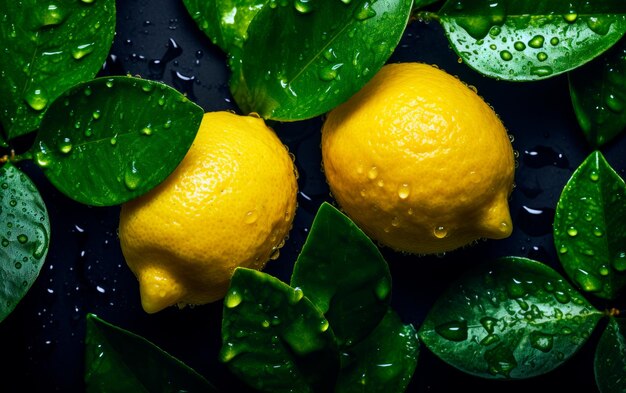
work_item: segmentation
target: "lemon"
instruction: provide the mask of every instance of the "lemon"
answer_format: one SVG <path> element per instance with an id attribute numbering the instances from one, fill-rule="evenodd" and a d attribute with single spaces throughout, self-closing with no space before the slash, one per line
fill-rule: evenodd
<path id="1" fill-rule="evenodd" d="M 297 186 L 295 167 L 287 149 L 272 130 L 260 118 L 224 112 L 205 113 L 197 135 L 190 149 L 178 167 L 163 183 L 147 194 L 124 204 L 120 213 L 119 236 L 124 257 L 130 269 L 138 277 L 142 306 L 146 312 L 153 313 L 171 305 L 204 304 L 221 299 L 225 295 L 234 269 L 239 266 L 261 270 L 268 260 L 276 255 L 291 227 L 295 215 Z"/>
<path id="2" fill-rule="evenodd" d="M 333 196 L 344 211 L 373 239 L 396 250 L 420 254 L 440 253 L 456 249 L 481 238 L 505 238 L 513 232 L 508 203 L 514 180 L 514 154 L 506 129 L 492 108 L 475 92 L 458 79 L 435 67 L 416 62 L 385 65 L 369 83 L 349 100 L 329 113 L 322 129 L 322 151 L 325 174 Z"/>

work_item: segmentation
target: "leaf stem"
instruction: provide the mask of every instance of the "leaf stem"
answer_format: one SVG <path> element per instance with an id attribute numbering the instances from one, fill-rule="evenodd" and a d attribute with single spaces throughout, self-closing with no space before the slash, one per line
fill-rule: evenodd
<path id="1" fill-rule="evenodd" d="M 411 19 L 426 23 L 428 23 L 432 21 L 437 21 L 437 23 L 440 19 L 439 15 L 435 12 L 425 11 L 417 11 L 412 14 L 412 15 Z"/>
<path id="2" fill-rule="evenodd" d="M 10 154 L 5 154 L 4 156 L 0 156 L 0 164 L 4 164 L 8 162 L 19 162 L 25 160 L 32 160 L 32 153 L 30 152 L 26 152 L 22 154 L 16 154 L 15 150 L 11 149 L 9 153 Z"/>

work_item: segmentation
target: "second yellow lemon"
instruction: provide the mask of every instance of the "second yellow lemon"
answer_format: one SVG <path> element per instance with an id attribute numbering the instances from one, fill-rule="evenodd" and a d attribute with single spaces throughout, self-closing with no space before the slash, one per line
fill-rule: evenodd
<path id="1" fill-rule="evenodd" d="M 286 148 L 272 130 L 266 126 L 262 119 L 250 116 L 240 116 L 227 112 L 215 112 L 205 114 L 194 143 L 177 169 L 159 186 L 147 194 L 124 205 L 121 211 L 119 233 L 123 253 L 128 265 L 139 280 L 142 307 L 151 314 L 173 304 L 203 304 L 220 299 L 225 295 L 233 270 L 239 266 L 261 269 L 272 256 L 276 255 L 291 227 L 296 208 L 297 181 L 293 162 Z"/>
<path id="2" fill-rule="evenodd" d="M 514 170 L 514 154 L 507 132 L 497 115 L 476 93 L 456 78 L 435 67 L 417 63 L 387 64 L 367 85 L 347 102 L 330 112 L 323 127 L 322 150 L 325 173 L 332 193 L 344 211 L 372 238 L 394 249 L 419 254 L 440 253 L 458 248 L 480 238 L 503 238 L 511 235 L 512 225 L 508 207 L 508 198 L 513 186 Z"/>

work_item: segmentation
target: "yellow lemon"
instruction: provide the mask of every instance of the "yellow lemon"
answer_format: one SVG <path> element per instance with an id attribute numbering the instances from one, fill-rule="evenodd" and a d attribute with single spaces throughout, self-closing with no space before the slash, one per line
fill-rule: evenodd
<path id="1" fill-rule="evenodd" d="M 225 295 L 234 269 L 239 266 L 262 269 L 268 260 L 276 255 L 291 227 L 296 208 L 297 179 L 294 164 L 286 148 L 273 131 L 259 117 L 241 116 L 227 112 L 213 112 L 205 114 L 194 142 L 184 159 L 177 168 L 163 183 L 147 194 L 123 205 L 120 216 L 119 235 L 123 254 L 128 265 L 139 281 L 142 306 L 147 313 L 154 313 L 170 305 L 203 304 L 219 300 Z"/>
<path id="2" fill-rule="evenodd" d="M 323 127 L 322 148 L 324 169 L 332 194 L 345 212 L 373 239 L 396 250 L 421 254 L 439 253 L 452 250 L 482 238 L 505 238 L 511 234 L 512 226 L 507 200 L 512 190 L 514 177 L 514 154 L 506 129 L 491 107 L 479 96 L 458 79 L 435 67 L 415 62 L 385 65 L 367 85 L 349 100 L 329 113 Z"/>

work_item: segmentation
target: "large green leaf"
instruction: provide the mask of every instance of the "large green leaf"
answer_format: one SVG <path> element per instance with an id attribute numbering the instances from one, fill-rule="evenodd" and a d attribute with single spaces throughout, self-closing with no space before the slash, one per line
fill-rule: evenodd
<path id="1" fill-rule="evenodd" d="M 554 270 L 538 262 L 523 258 L 510 257 L 476 267 L 448 289 L 431 309 L 419 331 L 420 338 L 432 352 L 445 361 L 465 372 L 486 378 L 526 378 L 546 373 L 557 367 L 570 357 L 586 342 L 602 314 L 595 309 Z"/>
<path id="2" fill-rule="evenodd" d="M 111 47 L 115 29 L 115 0 L 60 0 L 45 2 L 34 0 L 0 0 L 0 50 L 0 98 L 0 119 L 6 135 L 9 139 L 31 132 L 37 128 L 46 109 L 53 100 L 74 84 L 93 78 L 100 69 Z"/>
<path id="3" fill-rule="evenodd" d="M 322 313 L 303 294 L 301 290 L 292 288 L 268 274 L 244 268 L 237 268 L 233 275 L 230 287 L 224 301 L 222 332 L 223 344 L 220 357 L 238 377 L 258 390 L 276 393 L 285 392 L 331 392 L 339 366 L 339 354 L 332 329 Z"/>
<path id="4" fill-rule="evenodd" d="M 416 368 L 419 351 L 419 344 L 416 332 L 412 325 L 403 325 L 398 315 L 390 309 L 375 330 L 364 340 L 349 348 L 342 350 L 341 370 L 335 392 L 339 393 L 364 392 L 385 392 L 389 393 L 404 392 Z"/>
<path id="5" fill-rule="evenodd" d="M 218 392 L 216 388 L 195 371 L 142 337 L 113 325 L 99 318 L 93 314 L 87 314 L 87 320 L 85 346 L 85 375 L 86 391 L 90 393 L 126 393 L 131 392 L 162 393 L 179 392 L 199 393 Z"/>
<path id="6" fill-rule="evenodd" d="M 244 44 L 242 54 L 231 63 L 233 74 L 231 81 L 231 89 L 238 104 L 245 112 L 256 112 L 265 118 L 288 121 L 310 118 L 324 113 L 345 101 L 365 84 L 385 63 L 399 42 L 411 12 L 412 0 L 354 0 L 350 1 L 294 0 L 274 1 L 270 7 L 263 7 L 249 25 L 248 38 Z"/>
<path id="7" fill-rule="evenodd" d="M 554 222 L 554 239 L 560 261 L 568 275 L 584 290 L 604 298 L 615 298 L 626 285 L 626 184 L 610 166 L 598 150 L 589 156 L 574 173 L 562 192 L 556 210 Z"/>
<path id="8" fill-rule="evenodd" d="M 310 233 L 294 267 L 291 283 L 291 287 L 299 287 L 310 300 L 324 313 L 341 345 L 350 345 L 360 340 L 370 333 L 380 322 L 386 313 L 390 302 L 391 288 L 391 277 L 388 266 L 377 247 L 373 243 L 351 220 L 329 204 L 324 203 L 320 208 L 312 225 Z"/>
<path id="9" fill-rule="evenodd" d="M 85 204 L 101 206 L 119 204 L 145 193 L 161 182 L 175 169 L 193 142 L 203 115 L 203 110 L 174 89 L 161 83 L 130 77 L 100 78 L 74 86 L 55 101 L 45 115 L 33 149 L 36 162 L 45 170 L 45 174 L 57 188 L 70 197 Z"/>
<path id="10" fill-rule="evenodd" d="M 223 50 L 228 53 L 232 52 L 236 48 L 241 48 L 247 36 L 247 30 L 251 21 L 259 11 L 269 0 L 182 0 L 190 14 L 199 27 L 211 40 Z"/>
<path id="11" fill-rule="evenodd" d="M 622 0 L 598 0 L 590 1 L 576 0 L 503 0 L 495 2 L 491 0 L 448 0 L 440 12 L 441 22 L 452 46 L 465 63 L 479 72 L 492 77 L 515 81 L 536 80 L 554 76 L 577 67 L 591 60 L 615 44 L 626 31 L 626 3 Z"/>
<path id="12" fill-rule="evenodd" d="M 622 318 L 611 318 L 611 319 L 599 342 L 596 350 L 594 363 L 596 382 L 599 388 L 602 393 L 622 393 L 626 391 L 626 319 Z"/>
<path id="13" fill-rule="evenodd" d="M 38 276 L 48 251 L 50 235 L 50 226 L 47 211 L 43 201 L 35 186 L 25 174 L 11 164 L 7 162 L 0 170 L 0 221 L 3 231 L 0 235 L 0 321 L 4 320 L 14 309 L 18 303 L 30 288 Z"/>
<path id="14" fill-rule="evenodd" d="M 572 101 L 580 125 L 588 140 L 592 146 L 599 146 L 609 141 L 626 129 L 626 38 L 622 38 L 615 46 L 598 58 L 569 74 L 569 82 Z"/>

